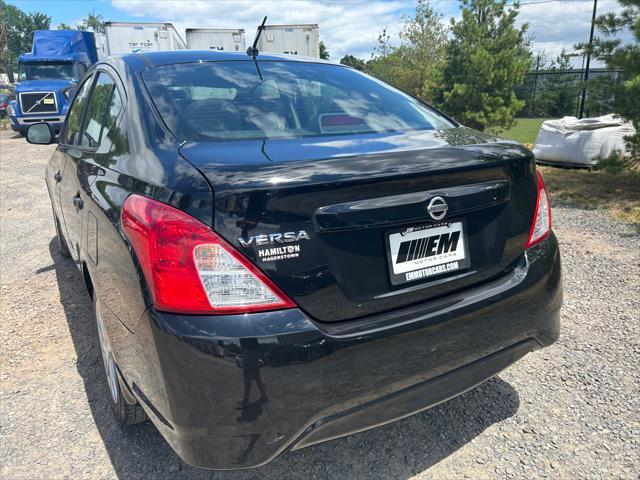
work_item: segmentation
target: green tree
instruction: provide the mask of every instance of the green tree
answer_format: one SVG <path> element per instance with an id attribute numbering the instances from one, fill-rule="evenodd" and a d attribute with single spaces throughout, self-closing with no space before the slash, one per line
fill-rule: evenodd
<path id="1" fill-rule="evenodd" d="M 571 61 L 573 55 L 569 54 L 563 49 L 556 59 L 549 62 L 545 60 L 543 52 L 535 58 L 536 73 L 527 76 L 524 84 L 516 89 L 518 97 L 526 102 L 523 112 L 532 117 L 557 118 L 569 115 L 575 115 L 580 89 L 579 79 L 573 68 Z"/>
<path id="2" fill-rule="evenodd" d="M 546 107 L 548 114 L 539 116 L 545 116 L 557 118 L 569 115 L 575 115 L 577 102 L 580 91 L 580 87 L 579 80 L 575 73 L 562 73 L 572 69 L 571 56 L 563 49 L 552 63 L 549 70 L 550 74 L 545 84 L 543 92 L 547 94 L 547 103 Z"/>
<path id="3" fill-rule="evenodd" d="M 354 68 L 360 71 L 364 71 L 366 68 L 366 62 L 363 60 L 352 55 L 345 55 L 340 61 L 341 64 L 349 66 Z"/>
<path id="4" fill-rule="evenodd" d="M 598 17 L 596 25 L 602 36 L 594 39 L 592 53 L 595 58 L 605 62 L 608 68 L 614 70 L 621 70 L 619 81 L 608 83 L 608 89 L 614 93 L 613 111 L 633 123 L 636 131 L 635 135 L 626 137 L 627 146 L 635 163 L 640 163 L 640 0 L 618 0 L 623 7 L 622 12 L 618 15 L 609 12 Z M 627 44 L 622 44 L 621 40 L 612 37 L 623 30 L 631 31 L 635 41 Z M 603 82 L 596 78 L 588 86 L 589 93 L 598 87 Z M 585 44 L 578 44 L 576 49 L 585 53 L 589 51 L 589 46 Z"/>
<path id="5" fill-rule="evenodd" d="M 323 41 L 320 41 L 319 48 L 320 54 L 320 58 L 325 60 L 329 60 L 330 56 L 330 54 L 326 46 Z"/>
<path id="6" fill-rule="evenodd" d="M 419 98 L 429 101 L 437 83 L 437 74 L 442 68 L 445 58 L 445 50 L 447 42 L 447 28 L 443 22 L 442 16 L 437 14 L 430 5 L 429 0 L 419 0 L 413 17 L 405 17 L 405 24 L 400 33 L 401 45 L 397 52 L 401 57 L 403 68 L 397 72 L 401 77 L 395 80 L 398 87 Z"/>
<path id="7" fill-rule="evenodd" d="M 514 2 L 510 8 L 506 8 L 506 0 L 462 0 L 462 17 L 460 21 L 451 20 L 451 29 L 453 37 L 447 46 L 445 65 L 441 73 L 440 84 L 434 96 L 441 108 L 468 126 L 481 130 L 491 127 L 509 127 L 513 122 L 514 115 L 524 106 L 524 101 L 517 98 L 515 90 L 523 81 L 532 61 L 528 41 L 525 36 L 527 25 L 516 28 L 515 23 L 519 10 L 519 2 Z"/>
<path id="8" fill-rule="evenodd" d="M 447 39 L 447 28 L 442 20 L 442 16 L 438 15 L 431 6 L 428 0 L 419 0 L 413 15 L 404 18 L 404 24 L 399 34 L 400 46 L 394 46 L 386 29 L 382 31 L 378 38 L 378 44 L 375 48 L 371 58 L 366 65 L 367 72 L 423 100 L 431 101 L 437 88 L 439 77 L 445 58 Z"/>
<path id="9" fill-rule="evenodd" d="M 378 37 L 378 43 L 373 52 L 371 58 L 366 64 L 366 72 L 386 82 L 399 87 L 400 70 L 403 68 L 401 55 L 397 48 L 392 45 L 390 36 L 384 28 Z"/>
<path id="10" fill-rule="evenodd" d="M 45 30 L 50 28 L 51 17 L 39 12 L 35 12 L 25 13 L 13 5 L 8 5 L 4 0 L 0 0 L 0 21 L 4 23 L 6 39 L 6 48 L 0 48 L 1 61 L 3 71 L 6 64 L 11 62 L 14 68 L 17 68 L 17 58 L 20 54 L 31 51 L 33 35 L 33 30 Z"/>
<path id="11" fill-rule="evenodd" d="M 105 33 L 105 22 L 103 16 L 100 14 L 96 14 L 95 10 L 92 10 L 77 28 L 81 30 L 90 30 L 96 33 Z"/>
<path id="12" fill-rule="evenodd" d="M 39 12 L 31 12 L 26 15 L 28 25 L 32 30 L 49 30 L 51 22 L 51 17 L 43 13 Z"/>
<path id="13" fill-rule="evenodd" d="M 82 20 L 82 22 L 73 27 L 68 24 L 61 22 L 57 27 L 58 30 L 75 30 L 92 31 L 96 33 L 105 33 L 105 22 L 101 14 L 96 14 L 94 9 Z"/>

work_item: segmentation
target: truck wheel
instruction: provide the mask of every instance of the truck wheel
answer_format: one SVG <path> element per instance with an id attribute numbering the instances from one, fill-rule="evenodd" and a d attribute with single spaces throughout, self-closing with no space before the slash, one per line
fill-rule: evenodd
<path id="1" fill-rule="evenodd" d="M 111 347 L 104 323 L 100 313 L 99 302 L 96 294 L 94 292 L 94 309 L 97 326 L 99 342 L 105 375 L 107 382 L 107 395 L 110 406 L 119 422 L 126 425 L 131 425 L 143 422 L 147 417 L 142 407 L 138 404 L 131 405 L 125 400 L 117 371 L 117 366 L 113 357 Z"/>
<path id="2" fill-rule="evenodd" d="M 61 232 L 61 229 L 59 221 L 54 212 L 54 221 L 56 232 L 58 250 L 59 254 L 63 257 L 70 257 L 70 252 L 66 242 Z"/>

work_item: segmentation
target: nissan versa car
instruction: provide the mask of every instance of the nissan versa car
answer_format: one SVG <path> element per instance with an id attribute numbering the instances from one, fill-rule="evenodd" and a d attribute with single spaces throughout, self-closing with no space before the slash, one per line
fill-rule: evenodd
<path id="1" fill-rule="evenodd" d="M 136 54 L 108 58 L 88 71 L 80 82 L 61 133 L 56 139 L 45 123 L 30 126 L 27 139 L 33 143 L 59 143 L 45 171 L 60 251 L 77 264 L 93 302 L 110 403 L 120 421 L 131 424 L 149 418 L 184 461 L 197 466 L 218 469 L 255 468 L 280 454 L 394 421 L 440 403 L 490 378 L 531 351 L 552 344 L 558 337 L 561 300 L 561 267 L 557 240 L 552 232 L 549 196 L 529 149 L 464 127 L 410 96 L 360 72 L 345 66 L 281 55 L 180 51 Z"/>

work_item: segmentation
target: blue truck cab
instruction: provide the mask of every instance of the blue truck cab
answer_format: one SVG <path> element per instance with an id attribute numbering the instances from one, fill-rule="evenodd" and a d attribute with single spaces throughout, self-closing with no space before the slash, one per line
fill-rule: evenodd
<path id="1" fill-rule="evenodd" d="M 16 99 L 10 105 L 9 112 L 12 130 L 24 135 L 29 124 L 40 122 L 48 122 L 57 133 L 64 122 L 72 89 L 87 69 L 98 60 L 95 40 L 93 32 L 74 30 L 36 30 L 34 34 L 32 51 L 20 55 L 18 59 L 19 68 L 16 86 Z"/>

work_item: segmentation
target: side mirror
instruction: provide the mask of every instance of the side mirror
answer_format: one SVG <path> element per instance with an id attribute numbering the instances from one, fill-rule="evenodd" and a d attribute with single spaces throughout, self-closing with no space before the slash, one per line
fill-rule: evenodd
<path id="1" fill-rule="evenodd" d="M 12 65 L 13 64 L 9 63 L 6 66 L 6 70 L 9 83 L 13 84 L 15 81 Z"/>
<path id="2" fill-rule="evenodd" d="M 51 144 L 56 142 L 55 134 L 49 124 L 43 122 L 31 124 L 27 129 L 26 134 L 26 138 L 27 142 L 33 144 L 46 145 Z"/>

